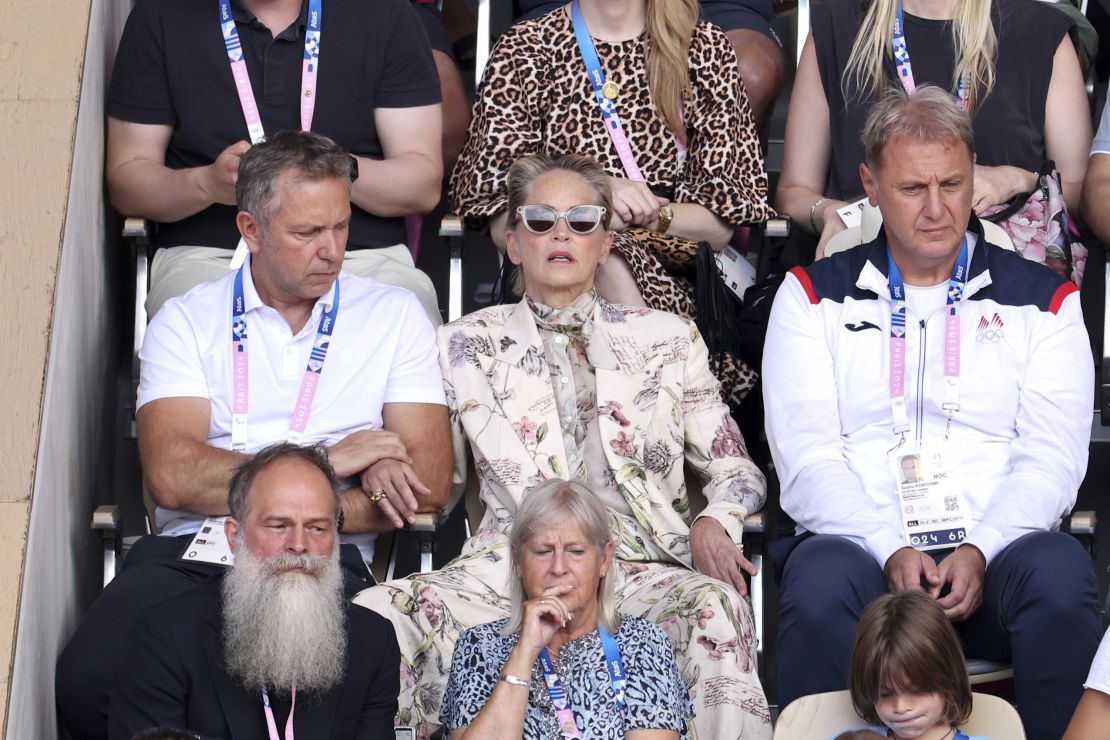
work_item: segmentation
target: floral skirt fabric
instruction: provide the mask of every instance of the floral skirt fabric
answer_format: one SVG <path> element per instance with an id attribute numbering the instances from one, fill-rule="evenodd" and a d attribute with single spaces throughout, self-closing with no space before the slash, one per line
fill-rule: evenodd
<path id="1" fill-rule="evenodd" d="M 751 605 L 728 585 L 672 563 L 620 560 L 616 588 L 618 612 L 650 620 L 668 634 L 695 709 L 695 737 L 723 740 L 758 740 L 771 738 L 769 710 L 757 674 Z M 508 616 L 509 549 L 503 535 L 488 529 L 475 535 L 466 545 L 461 555 L 439 571 L 385 583 L 359 593 L 354 602 L 392 620 L 401 650 L 401 667 L 398 724 L 417 727 L 419 739 L 428 737 L 440 726 L 439 713 L 455 642 L 465 629 Z"/>

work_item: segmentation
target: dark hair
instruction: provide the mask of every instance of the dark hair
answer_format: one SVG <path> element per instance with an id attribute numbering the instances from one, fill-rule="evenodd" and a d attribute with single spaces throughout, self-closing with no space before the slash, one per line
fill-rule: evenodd
<path id="1" fill-rule="evenodd" d="M 301 459 L 317 468 L 327 479 L 335 500 L 337 518 L 340 511 L 340 502 L 339 481 L 329 461 L 327 451 L 322 443 L 311 446 L 301 446 L 288 442 L 281 442 L 262 449 L 251 458 L 237 467 L 229 483 L 228 504 L 230 515 L 242 523 L 249 509 L 249 494 L 258 474 L 273 463 L 289 458 Z"/>
<path id="2" fill-rule="evenodd" d="M 871 724 L 881 723 L 874 707 L 882 691 L 889 689 L 910 689 L 921 692 L 934 692 L 942 695 L 945 706 L 944 720 L 956 726 L 966 721 L 971 714 L 972 700 L 966 664 L 955 630 L 939 606 L 925 593 L 915 590 L 881 596 L 866 607 L 857 627 L 849 674 L 849 689 L 853 705 L 858 714 Z"/>
<path id="3" fill-rule="evenodd" d="M 201 736 L 190 731 L 167 726 L 148 729 L 135 734 L 131 740 L 199 740 Z"/>
<path id="4" fill-rule="evenodd" d="M 342 180 L 350 187 L 352 180 L 352 159 L 346 151 L 332 140 L 313 132 L 283 131 L 253 146 L 241 157 L 236 185 L 236 201 L 239 210 L 251 214 L 265 232 L 272 217 L 281 207 L 277 189 L 278 178 L 287 170 L 295 169 L 295 179 L 316 181 L 326 179 Z"/>

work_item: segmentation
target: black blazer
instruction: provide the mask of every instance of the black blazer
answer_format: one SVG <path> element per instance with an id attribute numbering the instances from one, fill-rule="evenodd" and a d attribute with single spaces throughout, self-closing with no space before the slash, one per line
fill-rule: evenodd
<path id="1" fill-rule="evenodd" d="M 126 651 L 118 672 L 110 706 L 109 740 L 129 740 L 137 732 L 156 726 L 172 726 L 190 730 L 213 740 L 268 740 L 260 690 L 249 691 L 235 682 L 224 669 L 220 588 L 222 577 L 217 577 L 151 607 L 136 622 L 129 634 Z M 394 737 L 394 719 L 398 706 L 400 653 L 392 624 L 380 615 L 362 607 L 348 604 L 348 646 L 347 673 L 343 684 L 322 697 L 298 694 L 294 723 L 295 736 L 308 740 L 377 740 Z M 284 732 L 284 713 L 278 713 L 279 732 Z"/>

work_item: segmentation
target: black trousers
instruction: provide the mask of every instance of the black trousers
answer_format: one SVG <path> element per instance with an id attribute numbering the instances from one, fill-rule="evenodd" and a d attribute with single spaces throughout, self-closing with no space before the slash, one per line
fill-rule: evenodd
<path id="1" fill-rule="evenodd" d="M 121 571 L 91 606 L 58 660 L 56 675 L 56 702 L 61 722 L 74 740 L 103 740 L 107 738 L 109 703 L 117 668 L 121 661 L 130 627 L 141 613 L 156 602 L 179 594 L 200 583 L 220 574 L 224 569 L 213 565 L 180 561 L 178 557 L 192 538 L 192 534 L 178 537 L 145 536 L 138 540 L 128 553 Z M 341 545 L 340 555 L 348 597 L 376 583 L 354 545 Z"/>

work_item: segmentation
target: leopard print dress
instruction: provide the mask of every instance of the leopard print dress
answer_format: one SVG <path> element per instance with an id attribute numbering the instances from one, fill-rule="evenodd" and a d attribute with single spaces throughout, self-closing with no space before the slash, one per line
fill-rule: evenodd
<path id="1" fill-rule="evenodd" d="M 506 174 L 514 160 L 529 153 L 583 153 L 596 157 L 610 176 L 626 176 L 603 122 L 580 56 L 568 10 L 563 8 L 533 20 L 520 23 L 504 32 L 493 50 L 477 94 L 466 144 L 451 179 L 452 208 L 477 228 L 507 207 Z M 691 40 L 689 62 L 691 88 L 683 104 L 687 135 L 685 153 L 656 111 L 649 92 L 645 66 L 645 36 L 619 43 L 593 41 L 608 78 L 620 84 L 617 108 L 637 162 L 649 186 L 672 193 L 674 202 L 699 204 L 734 226 L 760 222 L 773 214 L 766 201 L 767 181 L 751 112 L 730 41 L 717 27 L 699 20 Z M 693 275 L 671 267 L 673 250 L 691 246 L 687 240 L 634 227 L 617 234 L 613 246 L 629 264 L 648 307 L 694 318 Z M 730 406 L 737 407 L 756 381 L 756 373 L 737 357 L 721 354 L 710 359 Z"/>

